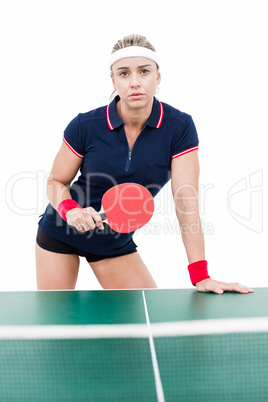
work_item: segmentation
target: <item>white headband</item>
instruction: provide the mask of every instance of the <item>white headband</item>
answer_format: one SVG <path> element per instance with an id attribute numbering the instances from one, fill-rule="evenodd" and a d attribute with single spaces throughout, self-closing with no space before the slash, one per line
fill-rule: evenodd
<path id="1" fill-rule="evenodd" d="M 110 68 L 111 68 L 113 64 L 119 60 L 124 58 L 135 57 L 142 57 L 147 58 L 155 62 L 158 66 L 159 67 L 160 65 L 158 56 L 155 51 L 153 51 L 147 48 L 139 46 L 129 46 L 118 50 L 111 55 L 110 60 Z"/>

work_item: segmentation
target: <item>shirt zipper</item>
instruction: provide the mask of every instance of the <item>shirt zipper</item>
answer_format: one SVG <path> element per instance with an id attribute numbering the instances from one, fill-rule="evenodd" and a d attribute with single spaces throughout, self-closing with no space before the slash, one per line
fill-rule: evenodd
<path id="1" fill-rule="evenodd" d="M 143 129 L 135 141 L 133 145 L 132 150 L 129 150 L 129 144 L 128 147 L 128 156 L 126 165 L 125 170 L 125 172 L 129 172 L 130 164 L 131 163 L 133 150 L 137 141 L 137 140 L 144 130 L 144 127 Z M 126 133 L 125 136 L 127 143 L 128 145 L 128 141 L 126 135 Z"/>
<path id="2" fill-rule="evenodd" d="M 125 172 L 128 172 L 129 170 L 130 165 L 132 156 L 132 151 L 129 151 L 128 155 L 127 164 L 126 162 Z"/>

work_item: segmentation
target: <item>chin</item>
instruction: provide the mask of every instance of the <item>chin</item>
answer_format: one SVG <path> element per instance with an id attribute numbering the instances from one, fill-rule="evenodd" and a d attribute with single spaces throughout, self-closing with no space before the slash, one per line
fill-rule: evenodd
<path id="1" fill-rule="evenodd" d="M 153 101 L 153 97 L 154 96 L 150 97 L 147 96 L 140 99 L 127 99 L 126 103 L 130 106 L 134 108 L 136 107 L 139 108 L 148 105 L 148 103 L 152 102 Z"/>

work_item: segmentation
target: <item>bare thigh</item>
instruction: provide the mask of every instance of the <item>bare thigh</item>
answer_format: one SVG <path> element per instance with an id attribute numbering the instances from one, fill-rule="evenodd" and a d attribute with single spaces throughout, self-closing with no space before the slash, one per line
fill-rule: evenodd
<path id="1" fill-rule="evenodd" d="M 61 254 L 48 251 L 42 248 L 36 244 L 36 272 L 37 286 L 38 290 L 53 290 L 74 289 L 76 284 L 79 268 L 79 257 L 74 254 Z"/>
<path id="2" fill-rule="evenodd" d="M 137 252 L 123 256 L 106 259 L 99 261 L 89 263 L 92 269 L 99 282 L 104 289 L 119 289 L 142 288 L 157 288 L 156 283 L 141 258 Z"/>

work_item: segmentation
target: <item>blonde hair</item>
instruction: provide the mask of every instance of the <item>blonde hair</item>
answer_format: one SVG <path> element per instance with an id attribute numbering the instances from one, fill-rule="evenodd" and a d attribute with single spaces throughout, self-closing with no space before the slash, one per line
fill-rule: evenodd
<path id="1" fill-rule="evenodd" d="M 133 34 L 126 36 L 123 38 L 118 40 L 114 46 L 111 53 L 112 54 L 121 49 L 131 46 L 138 46 L 147 48 L 155 52 L 156 51 L 154 47 L 146 37 L 138 34 Z M 111 102 L 117 94 L 117 90 L 114 90 L 110 97 L 109 102 Z M 158 64 L 156 68 L 159 68 Z"/>
<path id="2" fill-rule="evenodd" d="M 140 35 L 136 34 L 132 34 L 125 37 L 124 38 L 117 41 L 112 50 L 112 54 L 118 50 L 131 46 L 139 46 L 147 48 L 153 51 L 156 51 L 154 47 L 145 36 Z"/>

